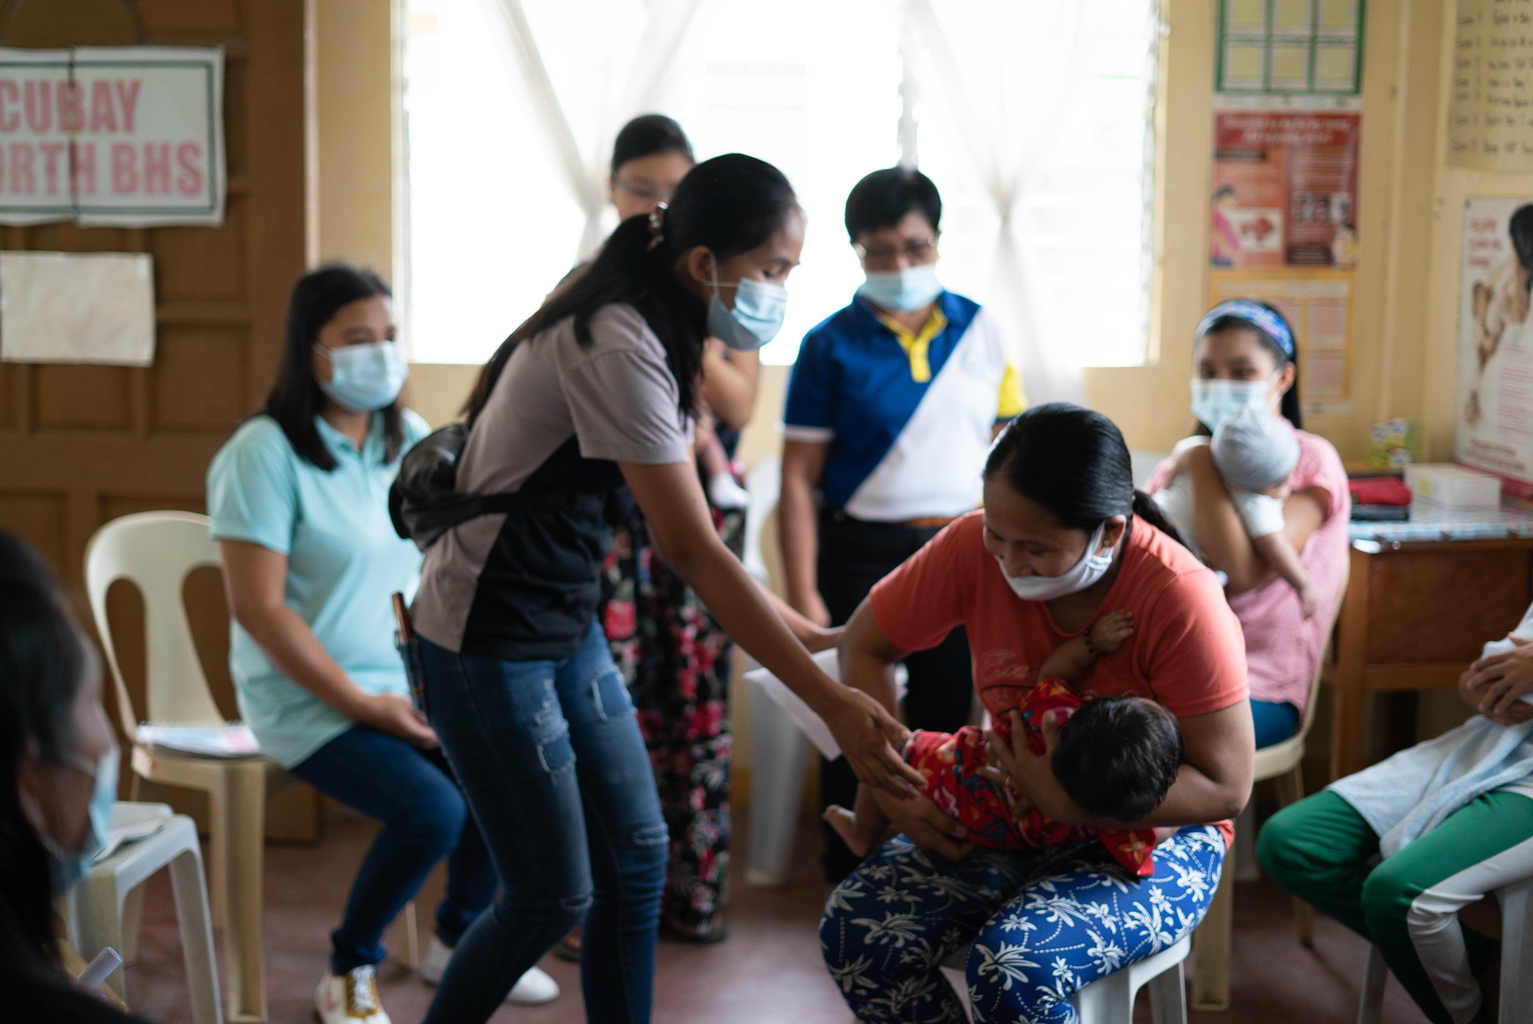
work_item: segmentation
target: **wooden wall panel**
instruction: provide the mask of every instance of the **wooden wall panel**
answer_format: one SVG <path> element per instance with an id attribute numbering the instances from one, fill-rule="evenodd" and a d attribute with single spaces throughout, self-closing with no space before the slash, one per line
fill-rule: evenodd
<path id="1" fill-rule="evenodd" d="M 195 227 L 169 227 L 156 229 L 150 242 L 150 250 L 155 260 L 155 296 L 158 303 L 188 300 L 242 298 L 244 285 L 244 204 L 237 196 L 227 205 L 225 230 L 213 231 Z"/>
<path id="2" fill-rule="evenodd" d="M 129 380 L 129 371 L 126 367 L 42 364 L 29 368 L 33 383 L 33 416 L 31 426 L 40 430 L 72 428 L 109 431 L 126 431 L 131 430 Z"/>
<path id="3" fill-rule="evenodd" d="M 76 45 L 222 45 L 225 49 L 225 139 L 229 186 L 224 226 L 105 230 L 64 224 L 0 228 L 0 247 L 15 250 L 149 252 L 154 258 L 158 352 L 152 368 L 0 365 L 0 529 L 13 531 L 37 547 L 62 579 L 87 624 L 90 616 L 83 598 L 83 556 L 90 537 L 102 523 L 129 512 L 169 508 L 202 509 L 207 463 L 232 429 L 262 401 L 274 375 L 288 290 L 303 272 L 310 248 L 306 133 L 309 0 L 0 0 L 0 46 L 57 47 Z M 184 594 L 203 666 L 225 715 L 237 715 L 227 668 L 228 623 L 219 572 L 194 573 Z M 110 627 L 142 696 L 142 606 L 135 591 L 118 587 L 110 596 Z M 317 825 L 313 790 L 295 786 L 271 805 L 267 833 L 313 839 Z M 198 798 L 166 793 L 176 806 L 195 811 Z"/>
<path id="4" fill-rule="evenodd" d="M 62 576 L 66 574 L 68 549 L 65 530 L 66 500 L 63 494 L 32 494 L 0 492 L 0 529 L 15 534 L 36 548 L 55 573 Z"/>
<path id="5" fill-rule="evenodd" d="M 236 31 L 239 26 L 239 17 L 234 0 L 151 0 L 140 5 L 140 12 L 146 31 L 151 34 L 193 32 L 207 33 Z"/>
<path id="6" fill-rule="evenodd" d="M 172 430 L 229 432 L 245 417 L 245 365 L 246 331 L 234 329 L 161 328 L 157 342 L 156 371 L 153 382 L 153 430 Z"/>

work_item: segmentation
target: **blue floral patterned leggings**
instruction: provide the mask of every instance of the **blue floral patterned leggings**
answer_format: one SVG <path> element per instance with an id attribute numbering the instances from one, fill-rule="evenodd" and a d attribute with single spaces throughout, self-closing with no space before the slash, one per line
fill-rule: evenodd
<path id="1" fill-rule="evenodd" d="M 1070 1024 L 1079 1020 L 1068 998 L 1074 991 L 1104 975 L 1174 944 L 1202 921 L 1225 857 L 1225 842 L 1215 826 L 1189 826 L 1155 848 L 1153 877 L 1133 882 L 1097 843 L 1022 851 L 978 850 L 956 865 L 913 846 L 903 836 L 889 842 L 838 887 L 828 901 L 820 927 L 821 949 L 832 975 L 858 1020 L 867 1024 L 922 1022 L 963 1024 L 962 1006 L 938 967 L 955 950 L 972 943 L 965 969 L 976 1022 L 1044 1022 Z"/>

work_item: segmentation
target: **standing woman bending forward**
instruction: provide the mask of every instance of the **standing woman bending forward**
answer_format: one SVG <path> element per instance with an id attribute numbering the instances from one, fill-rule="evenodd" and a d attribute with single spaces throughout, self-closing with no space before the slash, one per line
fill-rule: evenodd
<path id="1" fill-rule="evenodd" d="M 977 692 L 993 716 L 1012 714 L 1013 749 L 992 748 L 994 763 L 1018 797 L 1059 822 L 1105 828 L 1157 826 L 1153 876 L 1132 880 L 1099 843 L 1005 851 L 975 848 L 960 825 L 926 797 L 902 801 L 879 794 L 879 805 L 903 834 L 871 857 L 830 896 L 819 932 L 827 964 L 859 1022 L 958 1021 L 963 1012 L 938 967 L 951 952 L 970 946 L 965 972 L 976 1020 L 1074 1022 L 1069 996 L 1083 985 L 1175 943 L 1201 921 L 1215 888 L 1232 830 L 1227 822 L 1248 800 L 1254 756 L 1239 624 L 1227 607 L 1213 573 L 1157 526 L 1155 506 L 1132 488 L 1129 453 L 1117 428 L 1101 414 L 1058 403 L 1024 412 L 1001 434 L 984 468 L 984 508 L 959 519 L 876 586 L 851 619 L 840 650 L 847 681 L 893 705 L 892 667 L 910 651 L 932 648 L 959 624 L 967 628 Z M 1049 752 L 1034 756 L 1014 711 L 1048 654 L 1113 610 L 1131 613 L 1135 632 L 1121 648 L 1101 658 L 1077 688 L 1084 695 L 1134 695 L 1158 701 L 1177 716 L 1186 756 L 1160 807 L 1137 824 L 1090 818 L 1067 795 L 1049 767 L 1056 736 L 1047 729 Z"/>
<path id="2" fill-rule="evenodd" d="M 626 481 L 669 565 L 692 586 L 731 635 L 804 698 L 829 724 L 865 782 L 899 791 L 920 779 L 895 753 L 907 734 L 876 701 L 823 675 L 713 528 L 688 444 L 705 339 L 709 333 L 738 348 L 756 347 L 777 333 L 786 299 L 783 282 L 800 256 L 804 218 L 783 174 L 759 160 L 733 153 L 699 164 L 679 184 L 668 210 L 623 222 L 591 265 L 510 336 L 484 370 L 469 403 L 469 434 L 456 477 L 462 492 L 524 494 L 527 500 L 512 512 L 474 518 L 448 532 L 429 549 L 414 612 L 427 714 L 467 795 L 503 882 L 502 896 L 461 940 L 426 1019 L 430 1022 L 484 1022 L 519 975 L 584 917 L 581 981 L 589 1021 L 648 1022 L 659 906 L 667 856 L 667 835 L 645 746 L 595 613 L 610 535 L 613 492 Z"/>

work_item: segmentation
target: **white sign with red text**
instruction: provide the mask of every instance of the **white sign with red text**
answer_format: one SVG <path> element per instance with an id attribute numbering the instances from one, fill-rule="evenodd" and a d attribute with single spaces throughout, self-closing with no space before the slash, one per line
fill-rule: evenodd
<path id="1" fill-rule="evenodd" d="M 85 226 L 221 225 L 226 189 L 222 115 L 223 49 L 190 47 L 81 47 L 61 50 L 0 49 L 0 223 L 21 225 L 74 219 Z"/>

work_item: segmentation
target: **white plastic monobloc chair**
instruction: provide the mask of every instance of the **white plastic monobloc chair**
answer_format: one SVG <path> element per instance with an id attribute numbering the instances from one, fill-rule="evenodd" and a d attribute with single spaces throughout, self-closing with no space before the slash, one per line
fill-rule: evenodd
<path id="1" fill-rule="evenodd" d="M 1253 852 L 1246 854 L 1254 861 L 1255 809 L 1250 804 L 1237 821 L 1236 848 L 1226 858 L 1219 886 L 1203 922 L 1195 932 L 1192 1007 L 1196 1010 L 1228 1010 L 1229 1004 L 1234 891 L 1234 862 L 1238 862 L 1237 851 L 1242 845 Z M 1328 640 L 1312 681 L 1309 696 L 1299 730 L 1292 738 L 1255 751 L 1254 783 L 1274 779 L 1280 808 L 1295 803 L 1304 797 L 1302 764 L 1306 751 L 1306 740 L 1316 713 L 1320 685 L 1324 672 Z M 1313 945 L 1313 908 L 1295 896 L 1293 902 L 1301 945 Z M 1339 618 L 1350 579 L 1350 567 L 1344 567 L 1329 625 L 1332 632 Z"/>
<path id="2" fill-rule="evenodd" d="M 163 511 L 131 514 L 105 523 L 90 540 L 86 552 L 86 585 L 96 627 L 114 680 L 120 722 L 131 745 L 131 795 L 136 798 L 143 780 L 200 790 L 208 794 L 213 919 L 224 931 L 228 1016 L 231 1021 L 264 1021 L 267 1017 L 263 939 L 263 859 L 265 806 L 269 793 L 295 780 L 274 763 L 260 756 L 225 758 L 201 756 L 143 744 L 137 735 L 137 724 L 226 725 L 212 697 L 195 648 L 182 595 L 187 576 L 198 567 L 221 567 L 219 548 L 211 538 L 209 517 L 186 512 Z M 140 590 L 144 604 L 146 716 L 140 718 L 126 689 L 107 618 L 107 593 L 116 580 L 128 580 Z M 419 965 L 413 903 L 402 916 L 405 928 L 403 960 L 412 967 Z"/>
<path id="3" fill-rule="evenodd" d="M 1192 949 L 1190 937 L 1185 936 L 1171 946 L 1140 961 L 1130 964 L 1079 989 L 1069 998 L 1083 1024 L 1131 1024 L 1135 997 L 1141 988 L 1149 987 L 1153 1024 L 1187 1024 L 1187 1007 L 1183 964 Z M 947 958 L 940 969 L 957 993 L 969 1020 L 973 1020 L 964 971 L 968 948 L 964 946 Z"/>
<path id="4" fill-rule="evenodd" d="M 1528 970 L 1533 963 L 1533 876 L 1507 885 L 1496 891 L 1501 907 L 1503 921 L 1500 972 L 1499 1024 L 1533 1024 L 1533 974 Z M 1377 947 L 1371 947 L 1363 983 L 1357 1024 L 1379 1024 L 1380 1014 L 1388 969 Z"/>
<path id="5" fill-rule="evenodd" d="M 158 832 L 127 843 L 90 868 L 78 886 L 63 897 L 71 946 L 89 959 L 108 946 L 122 953 L 127 945 L 123 910 L 129 894 L 157 871 L 169 867 L 192 1006 L 192 1020 L 198 1024 L 222 1024 L 224 1018 L 219 1002 L 212 927 L 198 836 L 192 818 L 175 814 L 164 804 L 118 802 L 114 807 L 110 831 L 129 828 L 151 820 L 159 824 Z M 123 972 L 119 966 L 106 981 L 119 998 L 127 999 Z"/>

